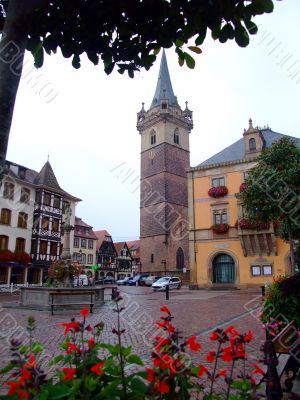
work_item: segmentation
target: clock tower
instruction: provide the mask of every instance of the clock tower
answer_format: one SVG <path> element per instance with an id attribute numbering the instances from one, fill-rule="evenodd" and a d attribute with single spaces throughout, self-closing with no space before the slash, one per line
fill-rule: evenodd
<path id="1" fill-rule="evenodd" d="M 188 219 L 187 170 L 190 166 L 189 147 L 189 133 L 193 127 L 192 112 L 188 109 L 187 102 L 184 111 L 180 107 L 174 94 L 168 69 L 166 55 L 163 51 L 156 90 L 150 108 L 146 111 L 143 104 L 141 111 L 137 115 L 137 128 L 141 136 L 141 181 L 140 204 L 140 239 L 141 271 L 154 273 L 169 274 L 173 271 L 179 273 L 189 268 L 188 261 Z"/>

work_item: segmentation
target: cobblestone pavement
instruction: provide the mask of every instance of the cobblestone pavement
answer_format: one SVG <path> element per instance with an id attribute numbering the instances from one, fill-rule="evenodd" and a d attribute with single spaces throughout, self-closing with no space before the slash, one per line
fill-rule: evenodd
<path id="1" fill-rule="evenodd" d="M 183 338 L 192 335 L 197 335 L 205 352 L 212 344 L 207 339 L 209 332 L 219 326 L 226 326 L 233 325 L 242 333 L 252 330 L 255 338 L 248 350 L 249 358 L 256 359 L 261 355 L 259 351 L 264 337 L 264 333 L 258 320 L 260 297 L 259 291 L 242 290 L 228 291 L 192 291 L 184 287 L 180 290 L 170 291 L 170 297 L 167 301 L 163 292 L 152 292 L 151 288 L 143 287 L 133 287 L 121 286 L 120 289 L 125 309 L 122 313 L 122 323 L 126 330 L 123 339 L 124 345 L 132 345 L 133 351 L 142 356 L 146 362 L 151 350 L 151 337 L 154 333 L 153 324 L 160 316 L 159 307 L 166 304 L 174 316 L 174 325 L 179 329 Z M 64 310 L 58 309 L 53 316 L 47 311 L 26 310 L 17 308 L 18 300 L 17 295 L 1 294 L 0 299 L 1 307 L 0 322 L 0 347 L 1 363 L 6 362 L 8 358 L 9 340 L 11 335 L 25 338 L 25 331 L 27 316 L 32 315 L 36 320 L 35 338 L 44 344 L 47 358 L 52 358 L 58 351 L 58 345 L 63 339 L 63 329 L 59 324 L 63 322 L 68 322 L 72 316 L 80 315 L 77 310 Z M 95 309 L 93 314 L 88 316 L 88 322 L 94 324 L 102 320 L 105 324 L 103 340 L 113 343 L 116 337 L 111 332 L 116 322 L 116 314 L 112 311 L 114 304 L 110 301 Z"/>

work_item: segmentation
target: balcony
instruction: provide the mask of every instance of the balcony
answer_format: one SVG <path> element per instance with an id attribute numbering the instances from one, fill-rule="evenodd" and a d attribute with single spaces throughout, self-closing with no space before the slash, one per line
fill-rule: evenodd
<path id="1" fill-rule="evenodd" d="M 49 214 L 59 217 L 63 216 L 62 215 L 62 211 L 60 208 L 56 208 L 51 206 L 37 203 L 35 203 L 34 208 L 35 211 L 38 211 L 42 213 Z"/>
<path id="2" fill-rule="evenodd" d="M 259 224 L 256 226 L 250 223 L 247 226 L 245 218 L 240 218 L 237 225 L 237 232 L 240 239 L 241 244 L 243 251 L 245 257 L 250 256 L 264 256 L 277 255 L 277 248 L 275 232 L 273 223 L 263 224 Z"/>
<path id="3" fill-rule="evenodd" d="M 32 237 L 38 237 L 44 239 L 48 239 L 55 240 L 55 238 L 58 242 L 60 239 L 60 232 L 41 228 L 42 229 L 38 229 L 34 228 L 32 232 Z"/>

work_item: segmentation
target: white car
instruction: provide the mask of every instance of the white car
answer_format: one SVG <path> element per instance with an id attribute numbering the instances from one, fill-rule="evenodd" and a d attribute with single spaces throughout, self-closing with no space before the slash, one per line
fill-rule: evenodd
<path id="1" fill-rule="evenodd" d="M 182 284 L 181 280 L 177 277 L 162 277 L 152 284 L 152 289 L 155 291 L 165 291 L 168 284 L 169 287 L 169 290 L 174 289 L 180 289 Z"/>
<path id="2" fill-rule="evenodd" d="M 118 279 L 116 282 L 116 284 L 119 285 L 126 285 L 128 281 L 129 280 L 133 278 L 130 277 L 124 277 L 126 278 Z"/>

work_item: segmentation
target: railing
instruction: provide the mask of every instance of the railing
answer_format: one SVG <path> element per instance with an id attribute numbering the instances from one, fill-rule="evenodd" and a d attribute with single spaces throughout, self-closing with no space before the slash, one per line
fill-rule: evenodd
<path id="1" fill-rule="evenodd" d="M 34 209 L 36 211 L 41 211 L 47 213 L 47 212 L 53 214 L 60 216 L 62 215 L 62 209 L 56 208 L 51 206 L 40 204 L 35 204 Z"/>

